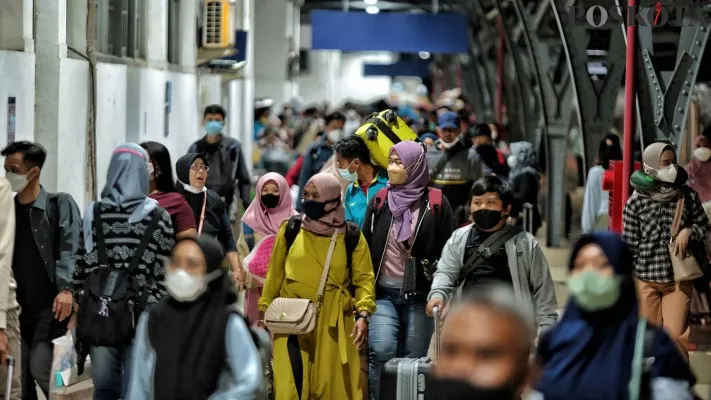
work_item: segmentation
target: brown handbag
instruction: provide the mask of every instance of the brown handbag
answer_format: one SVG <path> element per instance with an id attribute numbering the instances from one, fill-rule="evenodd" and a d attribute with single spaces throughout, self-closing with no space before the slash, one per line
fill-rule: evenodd
<path id="1" fill-rule="evenodd" d="M 670 241 L 668 245 L 675 281 L 691 281 L 704 275 L 695 257 L 688 254 L 679 254 L 675 252 L 675 240 L 679 232 L 680 225 L 684 207 L 684 195 L 680 194 L 677 204 L 673 223 L 671 229 Z"/>
<path id="2" fill-rule="evenodd" d="M 335 231 L 332 236 L 317 294 L 315 303 L 309 299 L 293 298 L 283 298 L 281 297 L 274 299 L 266 311 L 264 318 L 264 323 L 270 332 L 276 334 L 299 335 L 307 334 L 313 331 L 322 302 L 322 298 L 327 280 L 333 253 L 335 248 L 338 231 Z"/>

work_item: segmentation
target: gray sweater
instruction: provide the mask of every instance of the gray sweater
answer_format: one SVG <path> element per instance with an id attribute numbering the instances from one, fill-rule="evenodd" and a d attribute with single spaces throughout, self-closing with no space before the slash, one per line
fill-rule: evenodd
<path id="1" fill-rule="evenodd" d="M 535 237 L 526 232 L 522 232 L 505 242 L 504 246 L 507 256 L 515 294 L 519 301 L 534 306 L 539 331 L 545 330 L 556 324 L 558 317 L 557 310 L 557 303 L 554 286 L 546 258 Z M 462 271 L 467 240 L 473 225 L 469 225 L 455 231 L 447 242 L 437 266 L 428 300 L 439 298 L 447 302 L 459 279 Z"/>

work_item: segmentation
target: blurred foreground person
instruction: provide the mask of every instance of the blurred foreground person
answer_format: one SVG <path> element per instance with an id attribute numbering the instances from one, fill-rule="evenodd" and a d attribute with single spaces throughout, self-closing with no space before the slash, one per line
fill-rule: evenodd
<path id="1" fill-rule="evenodd" d="M 508 400 L 521 399 L 529 376 L 529 359 L 532 340 L 536 333 L 532 308 L 519 302 L 511 288 L 499 283 L 478 287 L 465 293 L 462 298 L 449 313 L 442 330 L 441 345 L 439 360 L 435 366 L 435 387 L 431 390 L 437 400 L 454 400 L 465 399 L 488 400 Z"/>
<path id="2" fill-rule="evenodd" d="M 632 254 L 619 235 L 603 232 L 583 236 L 573 248 L 568 282 L 571 298 L 559 324 L 539 341 L 538 361 L 542 368 L 541 379 L 536 388 L 546 400 L 568 399 L 585 400 L 623 400 L 628 399 L 683 400 L 692 398 L 691 390 L 696 380 L 675 344 L 661 328 L 657 328 L 640 319 L 632 271 Z"/>
<path id="3" fill-rule="evenodd" d="M 148 314 L 142 315 L 139 321 L 134 344 L 129 395 L 128 399 L 134 400 L 153 399 L 192 400 L 219 399 L 256 399 L 261 386 L 263 373 L 259 351 L 243 317 L 237 312 L 235 304 L 237 297 L 227 271 L 219 267 L 224 257 L 219 241 L 209 236 L 202 236 L 196 239 L 189 238 L 179 241 L 173 250 L 163 283 L 170 295 Z"/>

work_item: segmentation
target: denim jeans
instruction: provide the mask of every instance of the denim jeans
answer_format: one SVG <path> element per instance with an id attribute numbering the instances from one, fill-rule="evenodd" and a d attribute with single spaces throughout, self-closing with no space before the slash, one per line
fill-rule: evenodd
<path id="1" fill-rule="evenodd" d="M 23 400 L 36 400 L 38 397 L 35 382 L 47 398 L 49 397 L 49 387 L 50 383 L 51 367 L 53 356 L 53 344 L 48 340 L 36 341 L 31 343 L 26 340 L 22 340 L 21 348 L 22 356 L 21 366 L 22 380 Z M 6 390 L 3 386 L 2 391 Z"/>
<path id="2" fill-rule="evenodd" d="M 376 290 L 376 311 L 372 316 L 369 331 L 369 344 L 370 348 L 369 361 L 369 378 L 371 399 L 378 399 L 380 378 L 386 362 L 394 358 L 417 358 L 426 357 L 434 327 L 433 320 L 426 315 L 426 304 L 425 300 L 415 301 L 406 299 L 400 293 L 399 289 L 386 288 L 378 286 Z"/>
<path id="3" fill-rule="evenodd" d="M 95 346 L 91 347 L 90 352 L 94 389 L 94 400 L 117 400 L 126 398 L 128 391 L 128 386 L 130 375 L 131 355 L 132 345 L 126 345 L 121 347 L 107 347 Z"/>

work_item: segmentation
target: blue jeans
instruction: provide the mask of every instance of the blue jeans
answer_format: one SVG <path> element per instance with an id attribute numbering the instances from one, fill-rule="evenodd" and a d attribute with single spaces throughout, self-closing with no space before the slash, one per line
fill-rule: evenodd
<path id="1" fill-rule="evenodd" d="M 427 355 L 431 337 L 434 328 L 433 320 L 426 315 L 426 304 L 424 300 L 418 301 L 406 300 L 400 293 L 399 289 L 384 288 L 379 286 L 376 290 L 376 311 L 372 316 L 369 331 L 369 379 L 371 399 L 378 399 L 380 379 L 385 363 L 394 358 L 421 358 Z"/>
<path id="2" fill-rule="evenodd" d="M 110 347 L 92 346 L 90 352 L 94 389 L 94 400 L 114 400 L 125 399 L 128 392 L 128 385 L 130 376 L 130 372 L 132 345 L 126 345 L 121 347 Z"/>

